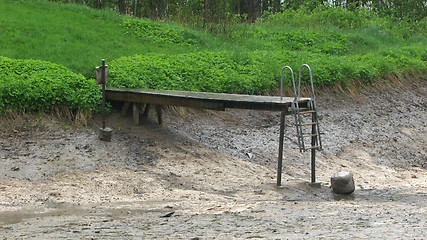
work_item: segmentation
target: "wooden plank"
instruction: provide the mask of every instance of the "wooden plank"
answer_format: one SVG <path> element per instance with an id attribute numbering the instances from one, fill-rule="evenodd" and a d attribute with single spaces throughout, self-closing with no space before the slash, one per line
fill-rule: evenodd
<path id="1" fill-rule="evenodd" d="M 267 96 L 249 95 L 235 94 L 213 93 L 198 92 L 176 91 L 170 90 L 132 89 L 106 88 L 106 96 L 108 100 L 148 103 L 160 105 L 168 105 L 219 110 L 224 110 L 228 108 L 277 111 L 283 111 L 289 114 L 289 108 L 294 98 L 290 97 L 285 97 L 282 99 L 276 96 Z M 299 103 L 303 104 L 308 102 L 309 98 L 300 98 Z"/>
<path id="2" fill-rule="evenodd" d="M 207 100 L 203 101 L 177 96 L 169 95 L 153 94 L 141 92 L 123 91 L 115 91 L 109 90 L 106 95 L 108 100 L 125 101 L 147 103 L 158 105 L 165 105 L 180 106 L 196 108 L 202 108 L 216 110 L 225 110 L 224 104 L 219 102 Z"/>

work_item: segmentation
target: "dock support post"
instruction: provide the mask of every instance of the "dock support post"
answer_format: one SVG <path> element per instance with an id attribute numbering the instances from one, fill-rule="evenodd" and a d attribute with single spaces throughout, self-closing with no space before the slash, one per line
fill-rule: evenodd
<path id="1" fill-rule="evenodd" d="M 156 105 L 156 109 L 158 124 L 161 125 L 162 125 L 163 121 L 162 116 L 162 105 Z"/>
<path id="2" fill-rule="evenodd" d="M 133 120 L 136 125 L 139 125 L 140 123 L 140 103 L 133 103 Z"/>
<path id="3" fill-rule="evenodd" d="M 147 103 L 146 105 L 145 103 L 145 108 L 143 113 L 143 117 L 145 118 L 148 117 L 149 112 L 150 108 L 151 105 Z"/>
<path id="4" fill-rule="evenodd" d="M 105 87 L 106 83 L 106 70 L 105 72 L 106 67 L 105 63 L 105 59 L 102 59 L 101 81 L 102 83 L 102 129 L 105 129 L 106 127 L 106 119 L 105 115 L 106 115 L 105 111 L 106 101 Z"/>
<path id="5" fill-rule="evenodd" d="M 316 146 L 320 143 L 317 143 L 317 134 L 319 134 L 315 125 L 312 125 L 312 133 L 311 144 L 312 148 L 311 149 L 311 181 L 310 185 L 314 187 L 320 187 L 320 183 L 316 183 L 315 169 L 316 165 L 315 161 L 316 155 L 316 148 L 312 146 Z M 316 112 L 312 113 L 312 122 L 316 122 L 317 121 L 316 116 Z"/>
<path id="6" fill-rule="evenodd" d="M 311 150 L 311 183 L 315 184 L 314 183 L 316 182 L 315 171 L 315 161 L 316 151 L 313 147 Z M 314 141 L 312 139 L 312 145 Z M 314 146 L 313 144 L 312 146 Z"/>
<path id="7" fill-rule="evenodd" d="M 281 186 L 282 165 L 283 157 L 283 147 L 284 137 L 285 119 L 285 112 L 283 111 L 281 112 L 280 123 L 279 144 L 278 164 L 277 173 L 277 186 Z"/>
<path id="8" fill-rule="evenodd" d="M 126 116 L 126 115 L 128 112 L 130 106 L 130 102 L 125 102 L 122 107 L 121 112 L 121 116 L 124 116 L 122 117 Z"/>

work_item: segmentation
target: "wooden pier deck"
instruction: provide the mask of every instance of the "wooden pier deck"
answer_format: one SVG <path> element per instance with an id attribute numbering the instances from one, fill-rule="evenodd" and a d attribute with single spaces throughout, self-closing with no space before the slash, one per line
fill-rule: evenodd
<path id="1" fill-rule="evenodd" d="M 289 109 L 294 98 L 292 97 L 285 97 L 281 98 L 277 96 L 268 96 L 250 95 L 217 93 L 197 92 L 166 90 L 139 89 L 119 88 L 106 88 L 106 96 L 107 100 L 121 101 L 125 102 L 151 104 L 156 105 L 165 105 L 178 106 L 216 110 L 224 110 L 228 108 L 247 109 L 256 110 L 277 111 L 286 112 L 286 114 L 291 114 Z M 300 98 L 299 103 L 303 104 L 309 101 L 309 98 Z"/>

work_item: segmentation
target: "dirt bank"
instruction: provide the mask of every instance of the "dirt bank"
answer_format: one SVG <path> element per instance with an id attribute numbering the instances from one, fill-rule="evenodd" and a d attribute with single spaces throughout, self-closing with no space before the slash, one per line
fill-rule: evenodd
<path id="1" fill-rule="evenodd" d="M 310 180 L 309 153 L 302 154 L 298 152 L 292 118 L 287 116 L 282 187 L 275 187 L 279 117 L 277 113 L 244 110 L 219 112 L 170 108 L 165 114 L 164 125 L 160 126 L 148 119 L 140 126 L 134 126 L 130 119 L 113 113 L 106 122 L 115 130 L 110 143 L 98 141 L 96 127 L 80 128 L 43 116 L 34 116 L 13 120 L 3 120 L 0 144 L 0 235 L 5 239 L 110 238 L 207 239 L 243 239 L 247 238 L 288 239 L 340 239 L 344 238 L 395 239 L 425 239 L 427 212 L 427 163 L 426 152 L 427 120 L 426 81 L 420 80 L 410 87 L 397 86 L 380 89 L 361 90 L 360 94 L 352 97 L 338 93 L 324 91 L 318 98 L 324 150 L 318 154 L 317 180 L 322 183 L 322 188 L 311 188 L 306 183 Z M 353 171 L 357 187 L 354 194 L 348 196 L 334 195 L 329 188 L 329 180 L 333 173 L 343 170 Z"/>

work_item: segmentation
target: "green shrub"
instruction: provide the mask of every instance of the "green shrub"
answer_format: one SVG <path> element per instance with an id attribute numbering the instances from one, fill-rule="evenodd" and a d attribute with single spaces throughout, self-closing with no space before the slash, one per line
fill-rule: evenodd
<path id="1" fill-rule="evenodd" d="M 72 110 L 94 110 L 99 106 L 101 94 L 93 79 L 86 80 L 82 75 L 74 73 L 62 66 L 44 61 L 11 59 L 4 57 L 0 57 L 0 112 L 12 109 L 23 111 L 37 111 L 50 112 L 54 107 L 65 108 Z"/>
<path id="2" fill-rule="evenodd" d="M 337 56 L 316 52 L 286 50 L 239 52 L 202 52 L 173 55 L 157 54 L 139 55 L 117 59 L 110 64 L 109 86 L 116 87 L 180 90 L 195 91 L 241 93 L 251 94 L 265 92 L 279 85 L 280 71 L 283 66 L 288 65 L 294 69 L 297 79 L 299 67 L 304 63 L 309 64 L 313 71 L 314 84 L 322 85 L 347 84 L 356 79 L 368 82 L 388 73 L 401 73 L 409 71 L 425 71 L 427 66 L 425 61 L 426 51 L 421 44 L 408 47 L 396 48 L 382 51 L 381 53 L 372 53 L 364 55 L 349 55 Z M 307 82 L 309 79 L 307 70 L 303 70 L 303 81 Z M 287 75 L 284 80 L 286 85 L 291 86 L 291 78 Z"/>
<path id="3" fill-rule="evenodd" d="M 272 82 L 267 79 L 263 78 L 266 74 L 262 71 L 268 67 L 252 53 L 248 55 L 235 53 L 223 52 L 208 52 L 203 52 L 172 55 L 158 54 L 138 55 L 130 57 L 123 57 L 112 62 L 110 66 L 110 77 L 109 85 L 113 87 L 146 88 L 214 92 L 251 93 L 264 91 L 272 88 L 278 82 Z"/>

